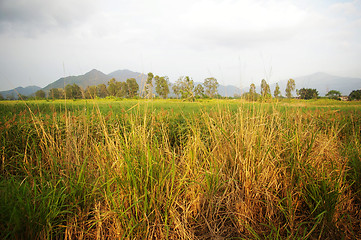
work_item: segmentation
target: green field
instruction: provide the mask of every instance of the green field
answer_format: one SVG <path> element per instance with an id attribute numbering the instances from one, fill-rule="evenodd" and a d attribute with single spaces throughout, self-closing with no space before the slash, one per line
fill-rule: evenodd
<path id="1" fill-rule="evenodd" d="M 193 102 L 177 100 L 68 100 L 44 101 L 0 101 L 1 172 L 0 181 L 0 239 L 232 239 L 361 239 L 361 103 L 326 100 L 287 100 L 262 103 L 237 100 L 204 100 Z"/>

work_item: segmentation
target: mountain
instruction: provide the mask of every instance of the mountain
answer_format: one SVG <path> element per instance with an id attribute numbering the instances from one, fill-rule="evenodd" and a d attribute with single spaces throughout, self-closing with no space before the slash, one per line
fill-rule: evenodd
<path id="1" fill-rule="evenodd" d="M 43 88 L 43 90 L 47 92 L 48 91 L 53 88 L 63 88 L 68 84 L 74 84 L 74 83 L 78 85 L 84 89 L 88 86 L 94 85 L 105 84 L 111 79 L 111 77 L 95 69 L 94 69 L 89 72 L 83 75 L 76 76 L 72 76 L 61 78 Z"/>
<path id="2" fill-rule="evenodd" d="M 41 89 L 40 87 L 36 86 L 29 86 L 24 88 L 22 87 L 18 87 L 14 89 L 6 91 L 1 91 L 0 94 L 4 97 L 2 98 L 6 98 L 17 99 L 18 98 L 18 94 L 24 95 L 25 96 L 29 96 L 33 94 L 37 91 Z"/>
<path id="3" fill-rule="evenodd" d="M 349 95 L 351 91 L 361 89 L 361 78 L 354 78 L 335 76 L 320 72 L 309 75 L 300 77 L 293 78 L 296 85 L 296 89 L 306 88 L 310 88 L 318 90 L 320 96 L 325 96 L 326 93 L 331 90 L 335 90 L 340 91 L 342 95 Z M 285 95 L 285 91 L 287 84 L 287 80 L 283 80 L 278 83 L 280 87 L 282 95 Z M 270 84 L 272 95 L 276 85 L 277 84 Z M 256 89 L 260 89 L 259 85 Z"/>

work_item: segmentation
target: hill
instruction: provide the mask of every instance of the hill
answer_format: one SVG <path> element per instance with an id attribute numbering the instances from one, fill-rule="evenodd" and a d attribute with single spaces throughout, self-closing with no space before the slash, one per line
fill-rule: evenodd
<path id="1" fill-rule="evenodd" d="M 40 87 L 36 86 L 29 86 L 24 88 L 22 87 L 18 87 L 14 89 L 6 91 L 1 91 L 0 94 L 4 97 L 2 98 L 18 99 L 18 94 L 24 95 L 25 96 L 29 96 L 33 94 L 37 91 L 41 89 Z"/>
<path id="2" fill-rule="evenodd" d="M 43 88 L 43 90 L 47 92 L 48 91 L 53 88 L 64 88 L 65 85 L 70 84 L 74 84 L 74 83 L 78 85 L 84 89 L 88 86 L 94 85 L 105 84 L 111 79 L 111 77 L 95 69 L 94 69 L 89 72 L 83 75 L 76 76 L 72 76 L 61 78 Z"/>

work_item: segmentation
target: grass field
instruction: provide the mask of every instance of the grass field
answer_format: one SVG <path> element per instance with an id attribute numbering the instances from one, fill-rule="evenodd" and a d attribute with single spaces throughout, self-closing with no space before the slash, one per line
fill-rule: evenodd
<path id="1" fill-rule="evenodd" d="M 183 102 L 179 100 L 111 100 L 45 101 L 0 102 L 1 175 L 0 180 L 0 238 L 5 239 L 248 239 L 361 239 L 361 102 L 341 102 L 328 100 L 308 101 L 295 100 L 265 103 L 252 103 L 239 100 L 207 100 L 195 102 Z"/>

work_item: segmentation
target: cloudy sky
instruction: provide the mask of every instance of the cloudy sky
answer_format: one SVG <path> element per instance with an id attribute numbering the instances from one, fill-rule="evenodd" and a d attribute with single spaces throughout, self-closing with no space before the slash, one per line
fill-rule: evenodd
<path id="1" fill-rule="evenodd" d="M 253 82 L 257 84 L 264 78 L 270 83 L 290 78 L 320 72 L 349 77 L 361 77 L 361 0 L 201 0 L 184 0 L 180 1 L 162 0 L 65 0 L 58 1 L 39 0 L 0 0 L 0 91 L 22 86 L 36 85 L 42 87 L 64 76 L 83 74 L 95 68 L 107 74 L 118 69 L 128 69 L 134 71 L 169 76 L 172 83 L 180 76 L 187 75 L 200 82 L 211 76 L 216 77 L 221 84 L 231 84 L 240 87 L 247 87 Z"/>

